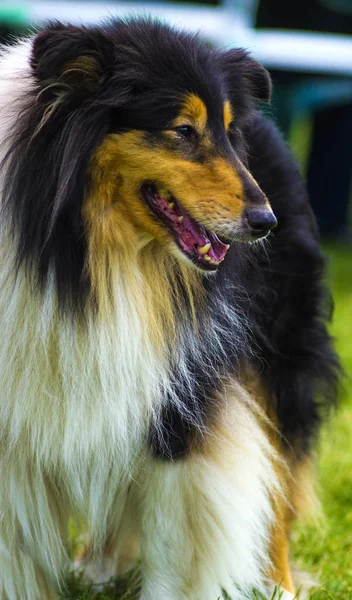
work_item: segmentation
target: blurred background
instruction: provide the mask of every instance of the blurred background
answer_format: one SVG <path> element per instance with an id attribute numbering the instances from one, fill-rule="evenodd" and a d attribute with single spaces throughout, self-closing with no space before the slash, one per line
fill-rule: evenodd
<path id="1" fill-rule="evenodd" d="M 327 599 L 352 600 L 352 562 L 346 558 L 352 555 L 352 385 L 352 129 L 352 0 L 212 0 L 147 3 L 143 2 L 78 0 L 0 0 L 0 42 L 12 43 L 15 36 L 42 26 L 49 18 L 78 23 L 96 23 L 108 17 L 130 14 L 152 14 L 183 28 L 201 32 L 212 43 L 223 48 L 242 46 L 267 67 L 273 77 L 274 89 L 271 107 L 265 110 L 269 118 L 274 119 L 293 149 L 307 183 L 312 205 L 318 221 L 324 250 L 328 258 L 328 277 L 335 299 L 335 315 L 331 331 L 341 355 L 346 374 L 343 384 L 340 411 L 324 430 L 321 444 L 319 478 L 324 509 L 327 516 L 324 527 L 304 526 L 296 529 L 293 551 L 299 566 L 317 574 L 326 588 L 314 595 L 314 600 Z"/>

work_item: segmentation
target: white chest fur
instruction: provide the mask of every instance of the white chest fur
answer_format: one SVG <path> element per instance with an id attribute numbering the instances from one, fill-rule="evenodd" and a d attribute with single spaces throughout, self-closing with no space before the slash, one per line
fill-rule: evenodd
<path id="1" fill-rule="evenodd" d="M 3 445 L 9 448 L 17 448 L 17 452 L 45 470 L 65 469 L 71 484 L 70 494 L 87 497 L 88 488 L 92 486 L 92 473 L 100 473 L 99 477 L 118 480 L 129 468 L 146 434 L 153 411 L 160 400 L 160 387 L 165 377 L 163 367 L 148 338 L 142 291 L 139 299 L 129 297 L 128 290 L 121 285 L 117 291 L 118 305 L 115 315 L 108 321 L 97 323 L 92 316 L 84 328 L 69 317 L 65 322 L 58 317 L 53 285 L 48 285 L 45 296 L 41 298 L 32 293 L 25 278 L 15 280 L 4 269 L 1 274 L 0 323 L 3 341 L 0 350 L 0 419 Z M 94 483 L 96 490 L 105 485 L 102 481 Z"/>

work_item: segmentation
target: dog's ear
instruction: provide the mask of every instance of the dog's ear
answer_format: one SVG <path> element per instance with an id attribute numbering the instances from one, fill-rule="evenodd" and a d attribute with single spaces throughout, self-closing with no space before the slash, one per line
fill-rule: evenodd
<path id="1" fill-rule="evenodd" d="M 230 87 L 231 91 L 235 91 L 240 79 L 244 82 L 251 96 L 256 100 L 270 103 L 271 93 L 271 79 L 267 70 L 258 62 L 249 56 L 247 52 L 241 49 L 232 49 L 221 54 L 221 63 Z"/>
<path id="2" fill-rule="evenodd" d="M 65 95 L 82 97 L 93 94 L 103 83 L 109 72 L 109 66 L 112 61 L 113 53 L 110 41 L 99 28 L 90 28 L 70 26 L 66 26 L 59 23 L 55 23 L 50 25 L 43 31 L 37 35 L 33 42 L 31 62 L 32 71 L 43 90 L 57 96 L 59 89 Z"/>
<path id="3" fill-rule="evenodd" d="M 58 293 L 69 302 L 78 305 L 88 289 L 85 272 L 86 240 L 82 212 L 90 161 L 95 150 L 110 130 L 111 121 L 110 114 L 111 108 L 105 97 L 106 91 L 109 87 L 114 65 L 114 48 L 108 34 L 99 28 L 66 26 L 56 23 L 47 27 L 32 40 L 32 51 L 30 64 L 32 85 L 24 98 L 22 110 L 19 114 L 14 132 L 14 142 L 5 159 L 7 178 L 5 202 L 12 217 L 14 231 L 18 231 L 17 262 L 25 265 L 34 278 L 35 285 L 45 283 L 54 267 Z M 118 93 L 113 93 L 114 107 L 119 101 Z M 123 99 L 127 95 L 121 85 Z"/>

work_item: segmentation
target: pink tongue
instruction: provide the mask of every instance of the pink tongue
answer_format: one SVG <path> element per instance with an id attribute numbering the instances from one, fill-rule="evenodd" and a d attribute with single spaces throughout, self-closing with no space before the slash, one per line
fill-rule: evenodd
<path id="1" fill-rule="evenodd" d="M 227 245 L 221 242 L 215 233 L 209 233 L 209 240 L 211 244 L 211 247 L 208 253 L 212 259 L 218 262 L 224 258 L 226 254 L 228 247 Z"/>
<path id="2" fill-rule="evenodd" d="M 194 241 L 198 246 L 204 246 L 208 241 L 207 234 L 204 228 L 199 226 L 192 218 L 186 215 L 182 223 L 182 227 L 187 230 L 187 232 L 191 234 L 194 245 Z"/>
<path id="3" fill-rule="evenodd" d="M 227 245 L 221 242 L 215 233 L 210 233 L 202 226 L 197 224 L 197 222 L 189 216 L 183 207 L 179 203 L 178 205 L 179 214 L 178 214 L 174 211 L 170 209 L 169 204 L 164 198 L 159 195 L 156 198 L 156 203 L 159 209 L 166 214 L 167 218 L 173 223 L 173 227 L 178 235 L 178 240 L 183 250 L 189 253 L 196 253 L 200 259 L 204 260 L 204 255 L 197 248 L 202 247 L 210 242 L 211 246 L 206 254 L 215 262 L 219 262 L 225 257 L 227 250 Z M 184 217 L 182 223 L 179 222 L 179 215 L 180 214 Z"/>
<path id="4" fill-rule="evenodd" d="M 178 230 L 179 236 L 179 240 L 186 251 L 191 252 L 196 251 L 200 257 L 204 257 L 199 251 L 197 252 L 197 246 L 201 247 L 210 242 L 211 246 L 208 252 L 209 257 L 216 262 L 220 261 L 225 257 L 227 250 L 227 245 L 221 242 L 215 233 L 209 233 L 193 219 L 185 213 L 182 225 Z"/>

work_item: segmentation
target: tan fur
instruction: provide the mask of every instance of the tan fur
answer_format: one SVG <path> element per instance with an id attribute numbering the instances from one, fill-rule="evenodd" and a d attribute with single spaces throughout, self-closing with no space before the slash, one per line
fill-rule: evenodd
<path id="1" fill-rule="evenodd" d="M 146 235 L 156 239 L 166 248 L 172 251 L 174 244 L 168 231 L 155 217 L 139 194 L 142 181 L 153 181 L 162 188 L 166 188 L 185 208 L 195 219 L 211 230 L 221 232 L 229 223 L 238 222 L 243 209 L 243 187 L 241 179 L 232 166 L 221 158 L 215 158 L 208 164 L 193 162 L 179 156 L 176 152 L 160 147 L 150 147 L 143 133 L 138 131 L 131 131 L 120 135 L 110 134 L 101 144 L 92 160 L 92 175 L 93 187 L 87 200 L 86 213 L 89 220 L 89 211 L 95 211 L 94 205 L 99 207 L 100 213 L 98 225 L 103 228 L 108 242 L 113 234 L 122 248 L 138 249 L 138 242 L 133 240 L 132 227 L 144 240 Z M 118 222 L 126 224 L 122 234 Z M 176 136 L 176 132 L 170 131 L 164 135 Z M 109 222 L 118 227 L 105 228 Z M 135 245 L 130 245 L 131 240 Z"/>
<path id="2" fill-rule="evenodd" d="M 229 101 L 228 100 L 224 102 L 223 113 L 223 118 L 225 130 L 228 130 L 231 123 L 232 123 L 233 119 L 233 113 L 231 105 Z"/>
<path id="3" fill-rule="evenodd" d="M 160 148 L 150 148 L 142 132 L 133 131 L 124 134 L 110 135 L 103 141 L 91 161 L 91 187 L 84 206 L 88 243 L 88 268 L 94 292 L 100 308 L 105 312 L 110 304 L 112 273 L 122 269 L 128 275 L 127 265 L 133 255 L 143 271 L 148 271 L 153 264 L 153 288 L 150 301 L 157 308 L 153 312 L 165 320 L 167 330 L 174 331 L 172 302 L 173 279 L 176 264 L 188 290 L 190 305 L 194 313 L 194 297 L 201 302 L 201 289 L 199 276 L 185 265 L 183 256 L 176 246 L 172 237 L 163 224 L 152 213 L 139 192 L 142 181 L 155 181 L 162 187 L 166 187 L 184 206 L 192 216 L 210 228 L 221 230 L 222 224 L 239 220 L 243 206 L 242 198 L 243 192 L 242 184 L 235 171 L 221 158 L 215 159 L 207 166 L 180 158 L 173 152 Z M 155 331 L 160 330 L 160 324 L 156 323 Z M 126 285 L 131 286 L 127 278 Z"/>
<path id="4" fill-rule="evenodd" d="M 182 125 L 189 124 L 195 127 L 201 134 L 205 133 L 207 122 L 207 111 L 206 107 L 204 103 L 199 97 L 194 94 L 188 94 L 185 99 L 180 113 L 171 126 L 178 127 Z"/>
<path id="5" fill-rule="evenodd" d="M 107 172 L 103 168 L 100 174 L 96 174 L 93 186 L 84 210 L 88 239 L 88 262 L 87 267 L 91 278 L 93 294 L 101 315 L 108 315 L 117 308 L 112 306 L 113 296 L 112 286 L 117 273 L 124 273 L 124 284 L 137 299 L 139 291 L 133 287 L 144 288 L 146 313 L 142 320 L 150 323 L 150 330 L 156 347 L 163 348 L 167 340 L 171 341 L 175 333 L 175 317 L 174 304 L 178 287 L 174 284 L 178 275 L 184 282 L 191 311 L 195 314 L 195 303 L 202 302 L 202 291 L 200 275 L 185 264 L 166 252 L 161 251 L 159 243 L 146 233 L 134 225 L 132 211 L 146 211 L 141 199 L 132 197 L 130 202 L 136 206 L 128 205 L 128 201 L 120 203 L 114 199 L 122 192 L 116 190 Z M 172 243 L 169 234 L 158 224 L 167 250 Z M 131 268 L 132 263 L 140 274 L 137 278 Z"/>

